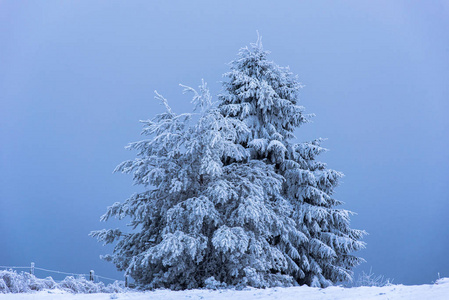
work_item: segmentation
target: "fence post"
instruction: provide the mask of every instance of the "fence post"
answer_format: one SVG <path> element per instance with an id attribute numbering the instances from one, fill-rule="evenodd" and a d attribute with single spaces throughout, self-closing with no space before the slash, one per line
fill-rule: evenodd
<path id="1" fill-rule="evenodd" d="M 128 287 L 128 277 L 130 276 L 126 275 L 125 276 L 125 287 Z"/>
<path id="2" fill-rule="evenodd" d="M 31 262 L 30 273 L 30 274 L 34 275 L 35 267 L 35 263 L 33 262 Z"/>
<path id="3" fill-rule="evenodd" d="M 90 281 L 94 281 L 94 270 L 90 270 Z"/>

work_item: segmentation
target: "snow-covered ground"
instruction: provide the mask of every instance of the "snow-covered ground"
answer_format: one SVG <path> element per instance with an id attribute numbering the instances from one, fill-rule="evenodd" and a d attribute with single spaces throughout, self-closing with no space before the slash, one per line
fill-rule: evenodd
<path id="1" fill-rule="evenodd" d="M 47 300 L 59 299 L 64 300 L 73 300 L 92 299 L 96 300 L 117 299 L 142 300 L 146 299 L 159 300 L 166 300 L 185 299 L 194 300 L 198 299 L 223 300 L 227 299 L 238 300 L 272 299 L 293 300 L 301 299 L 312 300 L 343 299 L 347 300 L 384 299 L 394 300 L 398 299 L 409 300 L 445 300 L 449 299 L 449 278 L 444 278 L 438 280 L 435 284 L 429 285 L 417 285 L 413 286 L 395 285 L 380 287 L 360 287 L 354 288 L 332 287 L 323 289 L 306 287 L 279 288 L 261 289 L 250 289 L 241 291 L 229 290 L 196 290 L 178 291 L 160 290 L 145 292 L 132 292 L 116 294 L 73 294 L 57 290 L 53 290 L 24 294 L 0 294 L 0 300 L 7 300 L 30 299 Z"/>

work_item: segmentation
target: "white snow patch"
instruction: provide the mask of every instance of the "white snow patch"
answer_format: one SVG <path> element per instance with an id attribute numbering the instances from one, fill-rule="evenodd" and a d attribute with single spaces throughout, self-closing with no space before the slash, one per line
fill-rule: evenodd
<path id="1" fill-rule="evenodd" d="M 386 299 L 393 300 L 397 299 L 418 300 L 426 299 L 439 300 L 445 300 L 449 299 L 449 278 L 438 279 L 434 285 L 415 285 L 411 286 L 399 285 L 393 285 L 381 287 L 358 287 L 354 288 L 330 287 L 323 289 L 304 286 L 300 287 L 260 289 L 249 288 L 241 291 L 233 290 L 191 290 L 179 291 L 161 290 L 142 292 L 134 292 L 110 294 L 101 293 L 95 294 L 73 294 L 59 290 L 52 290 L 23 294 L 0 294 L 0 300 L 16 300 L 21 299 L 54 300 L 58 299 L 65 300 L 100 300 L 113 299 L 136 300 L 152 299 L 153 300 L 175 300 L 185 299 L 194 300 L 198 299 L 219 300 L 231 299 L 236 300 L 276 299 L 289 300 L 305 299 L 310 300 L 323 300 L 338 299 L 353 300 Z"/>

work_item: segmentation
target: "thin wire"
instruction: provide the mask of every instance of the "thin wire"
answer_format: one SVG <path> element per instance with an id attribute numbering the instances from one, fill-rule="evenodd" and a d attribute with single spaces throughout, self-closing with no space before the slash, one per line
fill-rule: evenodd
<path id="1" fill-rule="evenodd" d="M 26 267 L 22 267 L 10 266 L 0 266 L 0 268 L 4 268 L 9 269 L 7 268 L 14 269 L 29 269 L 30 267 L 31 266 Z"/>
<path id="2" fill-rule="evenodd" d="M 109 280 L 116 281 L 120 281 L 116 279 L 115 279 L 102 276 L 96 275 L 97 277 Z"/>
<path id="3" fill-rule="evenodd" d="M 50 272 L 61 274 L 70 275 L 74 275 L 74 276 L 78 275 L 83 276 L 87 276 L 87 274 L 80 274 L 64 272 L 54 270 L 50 270 L 41 268 L 35 267 L 36 270 L 38 270 Z"/>

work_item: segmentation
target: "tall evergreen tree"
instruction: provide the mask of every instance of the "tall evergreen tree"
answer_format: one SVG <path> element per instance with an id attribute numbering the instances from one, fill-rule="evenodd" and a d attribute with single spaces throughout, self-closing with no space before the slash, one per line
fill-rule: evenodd
<path id="1" fill-rule="evenodd" d="M 220 110 L 224 116 L 238 119 L 248 127 L 249 133 L 241 136 L 237 142 L 250 152 L 250 159 L 260 161 L 272 167 L 283 179 L 282 196 L 293 208 L 291 218 L 296 222 L 296 228 L 307 238 L 303 239 L 290 239 L 288 235 L 272 235 L 269 243 L 278 248 L 287 258 L 288 268 L 286 274 L 292 275 L 297 283 L 324 287 L 339 281 L 352 280 L 352 269 L 364 260 L 350 253 L 364 248 L 364 244 L 360 240 L 366 232 L 350 228 L 350 212 L 336 207 L 343 203 L 333 198 L 333 192 L 343 174 L 327 168 L 325 164 L 316 160 L 317 156 L 326 150 L 320 146 L 321 138 L 311 142 L 294 143 L 294 130 L 308 121 L 311 116 L 303 114 L 304 108 L 298 105 L 298 93 L 301 85 L 288 68 L 282 68 L 266 58 L 269 52 L 264 50 L 260 38 L 255 44 L 241 49 L 236 60 L 230 63 L 231 71 L 223 75 L 229 79 L 223 83 L 224 92 L 220 97 Z"/>
<path id="2" fill-rule="evenodd" d="M 364 247 L 360 239 L 365 232 L 349 228 L 349 211 L 336 208 L 342 203 L 331 196 L 342 174 L 328 168 L 315 158 L 324 151 L 319 140 L 303 143 L 292 143 L 294 130 L 310 118 L 297 103 L 300 84 L 290 71 L 267 60 L 267 53 L 259 40 L 249 48 L 241 49 L 238 59 L 232 62 L 218 107 L 213 102 L 204 82 L 198 92 L 186 86 L 184 92 L 192 92 L 196 113 L 175 114 L 166 99 L 156 93 L 156 97 L 167 108 L 165 112 L 144 123 L 143 133 L 148 139 L 130 144 L 129 148 L 138 151 L 137 158 L 119 165 L 115 171 L 133 174 L 134 183 L 145 186 L 145 191 L 133 195 L 122 203 L 113 203 L 102 217 L 103 222 L 113 217 L 130 219 L 130 230 L 111 229 L 92 232 L 93 236 L 106 243 L 116 243 L 113 253 L 104 257 L 132 277 L 141 288 L 164 288 L 179 289 L 217 286 L 243 286 L 264 287 L 303 284 L 322 286 L 351 279 L 351 269 L 363 260 L 350 254 Z"/>

